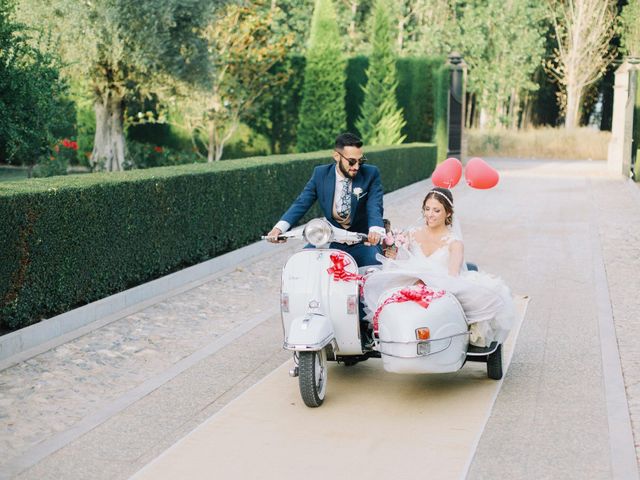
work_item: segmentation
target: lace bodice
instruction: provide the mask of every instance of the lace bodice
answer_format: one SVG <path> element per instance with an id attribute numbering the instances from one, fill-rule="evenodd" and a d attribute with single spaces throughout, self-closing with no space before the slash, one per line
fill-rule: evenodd
<path id="1" fill-rule="evenodd" d="M 449 248 L 452 242 L 456 240 L 452 235 L 448 235 L 442 238 L 444 244 L 428 255 L 425 254 L 419 242 L 416 240 L 414 235 L 411 235 L 407 249 L 408 255 L 405 260 L 416 262 L 422 264 L 422 267 L 435 273 L 444 274 L 448 274 L 449 264 Z"/>

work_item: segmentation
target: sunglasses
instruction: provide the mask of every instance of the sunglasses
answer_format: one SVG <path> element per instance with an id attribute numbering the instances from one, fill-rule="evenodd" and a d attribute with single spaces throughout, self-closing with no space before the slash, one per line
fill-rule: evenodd
<path id="1" fill-rule="evenodd" d="M 363 155 L 360 159 L 358 159 L 348 158 L 343 155 L 337 150 L 334 151 L 342 158 L 347 161 L 350 166 L 354 166 L 357 162 L 360 165 L 364 164 L 367 160 L 366 156 Z"/>

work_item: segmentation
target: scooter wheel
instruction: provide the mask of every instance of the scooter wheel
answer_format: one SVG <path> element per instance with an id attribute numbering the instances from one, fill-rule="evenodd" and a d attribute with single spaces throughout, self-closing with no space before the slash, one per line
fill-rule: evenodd
<path id="1" fill-rule="evenodd" d="M 503 377 L 502 362 L 502 344 L 500 344 L 494 352 L 487 356 L 487 374 L 490 379 L 499 380 Z"/>
<path id="2" fill-rule="evenodd" d="M 304 352 L 299 352 L 299 387 L 302 398 L 306 406 L 311 407 L 319 407 L 324 401 L 326 391 L 327 371 L 327 362 L 325 349 L 320 351 Z"/>

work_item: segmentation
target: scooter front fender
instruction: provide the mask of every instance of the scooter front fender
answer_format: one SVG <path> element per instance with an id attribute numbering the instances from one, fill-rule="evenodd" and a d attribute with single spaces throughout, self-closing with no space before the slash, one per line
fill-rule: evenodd
<path id="1" fill-rule="evenodd" d="M 334 340 L 335 336 L 333 326 L 329 318 L 321 314 L 307 314 L 307 315 L 295 318 L 291 323 L 283 345 L 285 349 L 297 351 L 319 351 Z"/>

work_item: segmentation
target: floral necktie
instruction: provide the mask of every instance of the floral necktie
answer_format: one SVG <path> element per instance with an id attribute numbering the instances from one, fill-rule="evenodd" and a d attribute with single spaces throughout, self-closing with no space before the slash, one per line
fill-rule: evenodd
<path id="1" fill-rule="evenodd" d="M 339 198 L 337 212 L 340 217 L 344 219 L 348 218 L 350 214 L 351 202 L 350 187 L 351 183 L 351 179 L 346 179 L 342 180 L 341 179 L 342 187 L 341 193 Z"/>

